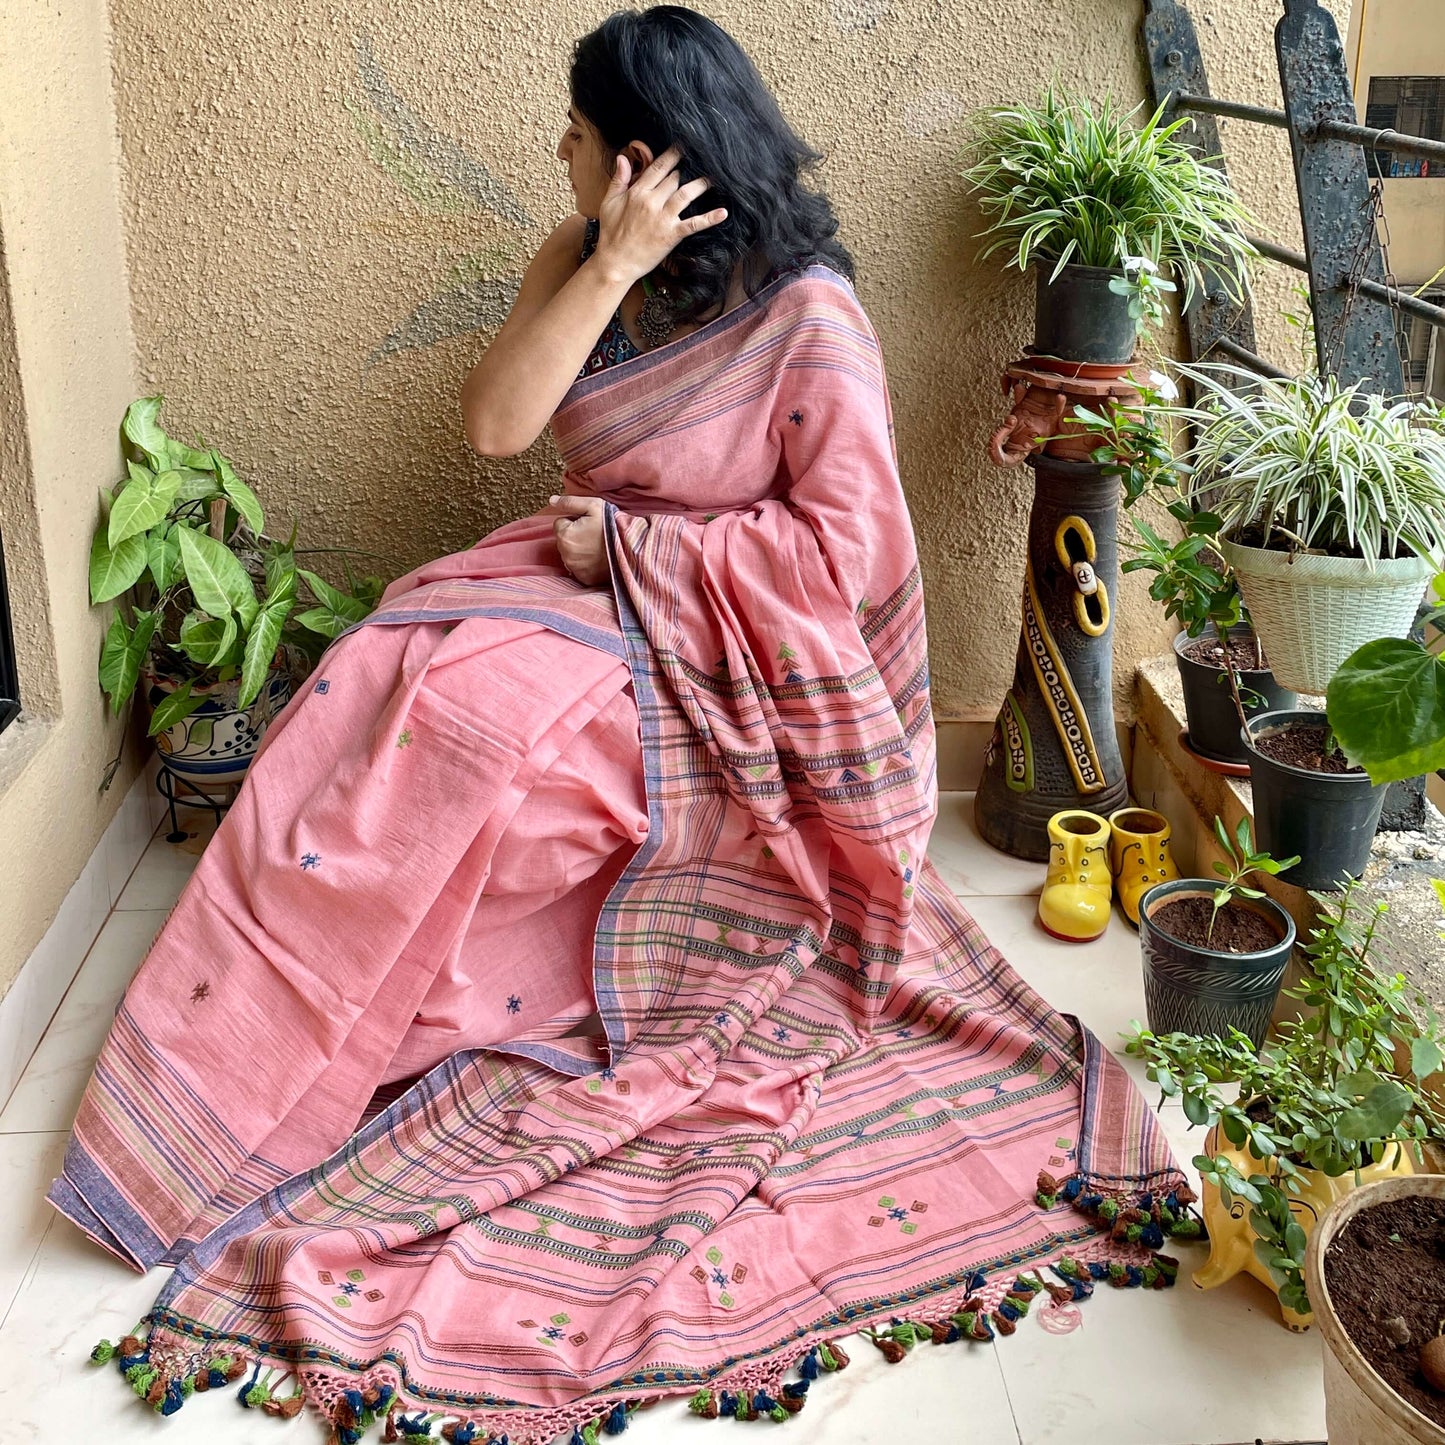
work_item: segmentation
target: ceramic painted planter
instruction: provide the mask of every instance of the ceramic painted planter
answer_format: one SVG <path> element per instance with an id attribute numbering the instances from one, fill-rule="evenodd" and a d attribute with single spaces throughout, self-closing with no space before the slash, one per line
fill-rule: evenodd
<path id="1" fill-rule="evenodd" d="M 278 668 L 269 674 L 258 696 L 247 710 L 238 709 L 239 681 L 193 688 L 193 694 L 204 694 L 206 700 L 197 711 L 156 736 L 155 742 L 165 766 L 180 778 L 201 788 L 240 781 L 243 777 L 272 719 L 280 712 L 291 696 L 291 679 L 287 672 Z M 176 686 L 172 680 L 146 676 L 146 698 L 152 710 Z"/>
<path id="2" fill-rule="evenodd" d="M 1242 1272 L 1256 1278 L 1277 1295 L 1278 1289 L 1254 1248 L 1257 1237 L 1249 1219 L 1250 1205 L 1237 1197 L 1226 1207 L 1217 1187 L 1204 1180 L 1201 1205 L 1210 1242 L 1210 1256 L 1205 1266 L 1194 1274 L 1192 1282 L 1199 1289 L 1211 1289 Z M 1301 1191 L 1290 1199 L 1290 1214 L 1310 1238 L 1309 1253 L 1313 1255 L 1316 1227 L 1339 1198 L 1358 1192 L 1353 1172 L 1334 1178 L 1313 1170 L 1306 1172 Z M 1387 1150 L 1382 1160 L 1359 1170 L 1360 1186 L 1414 1174 L 1410 1153 L 1404 1146 Z M 1267 1172 L 1265 1162 L 1225 1141 L 1216 1124 L 1206 1136 L 1204 1152 L 1213 1157 L 1223 1155 L 1244 1175 Z M 1284 1325 L 1295 1332 L 1308 1329 L 1314 1317 L 1280 1307 Z M 1313 1277 L 1307 1278 L 1307 1289 L 1317 1312 L 1320 1299 Z M 1359 1445 L 1377 1445 L 1384 1437 L 1361 1437 Z M 1338 1445 L 1332 1422 L 1329 1437 L 1331 1445 Z"/>
<path id="3" fill-rule="evenodd" d="M 1221 538 L 1219 550 L 1233 570 L 1253 623 L 1263 642 L 1277 683 L 1298 693 L 1323 696 L 1336 670 L 1360 645 L 1384 637 L 1406 637 L 1410 632 L 1427 585 L 1436 568 L 1431 562 L 1415 556 L 1375 562 L 1371 568 L 1361 559 L 1284 552 L 1252 547 Z"/>
<path id="4" fill-rule="evenodd" d="M 1386 786 L 1371 784 L 1367 774 L 1325 774 L 1294 767 L 1268 757 L 1252 746 L 1255 740 L 1297 723 L 1322 724 L 1324 714 L 1303 710 L 1262 713 L 1251 719 L 1243 736 L 1248 752 L 1253 798 L 1257 846 L 1277 859 L 1298 856 L 1301 862 L 1278 875 L 1283 882 L 1306 889 L 1335 890 L 1364 871 L 1385 800 Z"/>
<path id="5" fill-rule="evenodd" d="M 1056 279 L 1050 280 L 1054 265 L 1048 261 L 1036 266 L 1036 326 L 1032 351 L 1047 356 L 1098 364 L 1119 364 L 1129 362 L 1137 340 L 1137 325 L 1128 312 L 1129 298 L 1109 290 L 1109 282 L 1124 275 L 1123 271 L 1078 265 L 1066 265 Z"/>
<path id="6" fill-rule="evenodd" d="M 1445 1198 L 1445 1178 L 1431 1174 L 1390 1178 L 1342 1194 L 1311 1234 L 1306 1255 L 1306 1285 L 1324 1344 L 1324 1388 L 1329 1445 L 1445 1445 L 1445 1431 L 1402 1398 L 1380 1377 L 1342 1328 L 1324 1276 L 1323 1263 L 1329 1244 L 1354 1215 L 1373 1206 L 1406 1197 Z"/>
<path id="7" fill-rule="evenodd" d="M 1267 950 L 1243 954 L 1216 951 L 1186 943 L 1163 931 L 1155 918 L 1161 908 L 1171 901 L 1194 896 L 1212 900 L 1215 885 L 1199 879 L 1177 879 L 1155 885 L 1140 899 L 1139 924 L 1147 1014 L 1150 1031 L 1159 1034 L 1178 1032 L 1226 1037 L 1231 1026 L 1247 1034 L 1257 1049 L 1262 1045 L 1295 939 L 1295 925 L 1289 914 L 1271 899 L 1235 899 L 1235 904 L 1262 915 L 1279 934 L 1279 942 Z"/>
<path id="8" fill-rule="evenodd" d="M 1240 734 L 1240 723 L 1226 671 L 1185 657 L 1184 649 L 1196 640 L 1183 631 L 1176 635 L 1173 646 L 1182 683 L 1190 746 L 1205 758 L 1226 763 L 1247 763 L 1248 753 Z M 1270 669 L 1240 669 L 1237 678 L 1246 718 L 1268 711 L 1295 708 L 1298 696 L 1279 685 Z M 1229 637 L 1250 639 L 1253 635 L 1247 623 L 1229 629 Z M 1200 636 L 1217 639 L 1217 631 L 1211 626 Z"/>

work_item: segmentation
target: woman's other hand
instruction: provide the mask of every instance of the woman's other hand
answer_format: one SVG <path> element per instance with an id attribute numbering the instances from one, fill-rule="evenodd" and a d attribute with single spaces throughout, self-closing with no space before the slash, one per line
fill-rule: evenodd
<path id="1" fill-rule="evenodd" d="M 613 176 L 599 208 L 599 235 L 595 254 L 599 262 L 617 282 L 631 284 L 653 271 L 684 238 L 721 223 L 728 216 L 725 207 L 684 219 L 680 212 L 708 190 L 711 183 L 705 176 L 681 184 L 677 170 L 681 157 L 681 150 L 673 145 L 656 157 L 633 180 L 631 162 L 624 152 L 616 157 Z"/>
<path id="2" fill-rule="evenodd" d="M 551 506 L 565 514 L 555 519 L 554 530 L 561 561 L 568 572 L 577 580 L 587 586 L 603 585 L 610 580 L 610 565 L 604 532 L 604 503 L 601 498 L 561 495 L 550 497 Z"/>

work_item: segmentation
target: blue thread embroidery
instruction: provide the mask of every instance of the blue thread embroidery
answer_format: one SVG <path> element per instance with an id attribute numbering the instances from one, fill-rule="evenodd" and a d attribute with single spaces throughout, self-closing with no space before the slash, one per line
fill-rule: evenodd
<path id="1" fill-rule="evenodd" d="M 521 1008 L 521 1000 L 517 995 L 512 995 L 507 998 L 506 1006 L 508 1013 L 515 1014 L 519 1013 Z"/>
<path id="2" fill-rule="evenodd" d="M 790 414 L 788 419 L 793 425 L 801 426 L 803 421 L 803 413 L 799 410 L 793 410 Z"/>
<path id="3" fill-rule="evenodd" d="M 787 1041 L 790 1037 L 790 1033 L 788 1029 L 779 1025 L 774 1031 L 774 1037 L 777 1041 L 782 1042 Z"/>
<path id="4" fill-rule="evenodd" d="M 309 870 L 317 868 L 321 860 L 320 855 L 313 853 L 305 853 L 300 861 L 300 866 L 305 870 Z"/>
<path id="5" fill-rule="evenodd" d="M 313 691 L 324 694 L 329 691 L 329 680 L 323 678 L 315 684 Z"/>

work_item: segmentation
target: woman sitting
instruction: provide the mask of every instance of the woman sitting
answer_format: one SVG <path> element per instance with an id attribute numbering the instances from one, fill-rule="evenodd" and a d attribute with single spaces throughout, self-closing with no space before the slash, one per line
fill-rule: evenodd
<path id="1" fill-rule="evenodd" d="M 615 15 L 577 45 L 561 145 L 578 205 L 531 262 L 510 316 L 462 391 L 467 436 L 486 454 L 521 452 L 550 424 L 566 470 L 552 505 L 392 584 L 376 614 L 338 640 L 268 733 L 241 790 L 118 1010 L 50 1199 L 82 1228 L 132 1266 L 176 1265 L 142 1331 L 118 1349 L 128 1380 L 163 1413 L 253 1363 L 244 1398 L 284 1414 L 312 1401 L 348 1445 L 378 1416 L 389 1440 L 442 1429 L 453 1442 L 618 1430 L 638 1400 L 686 1394 L 700 1413 L 791 1413 L 818 1372 L 846 1362 L 829 1340 L 901 1314 L 950 1340 L 1009 1327 L 1041 1266 L 1064 1262 L 1090 1225 L 1037 1186 L 1041 1168 L 1076 1176 L 1065 1195 L 1143 1206 L 1137 1241 L 1094 1239 L 1089 1253 L 1162 1280 L 1149 1248 L 1184 1184 L 1122 1072 L 1073 1020 L 1055 1013 L 999 958 L 924 860 L 937 795 L 922 596 L 878 340 L 855 296 L 830 205 L 800 181 L 816 157 L 794 134 L 738 45 L 702 15 L 669 6 Z"/>

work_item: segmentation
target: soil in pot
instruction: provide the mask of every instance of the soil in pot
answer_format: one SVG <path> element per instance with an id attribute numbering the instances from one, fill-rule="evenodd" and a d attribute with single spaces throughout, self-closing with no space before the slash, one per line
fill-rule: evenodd
<path id="1" fill-rule="evenodd" d="M 1351 764 L 1336 744 L 1327 756 L 1324 751 L 1326 727 L 1295 725 L 1255 738 L 1254 745 L 1257 751 L 1277 762 L 1309 771 L 1332 774 L 1362 774 L 1364 769 Z"/>
<path id="2" fill-rule="evenodd" d="M 1183 644 L 1180 649 L 1181 654 L 1193 662 L 1224 671 L 1224 657 L 1221 651 L 1222 644 L 1215 635 L 1202 635 Z M 1236 672 L 1256 671 L 1261 670 L 1261 662 L 1254 642 L 1251 638 L 1231 635 L 1227 640 L 1229 661 Z M 1266 658 L 1263 665 L 1267 669 L 1268 663 Z"/>
<path id="3" fill-rule="evenodd" d="M 1421 1351 L 1439 1334 L 1445 1321 L 1445 1200 L 1423 1196 L 1413 1196 L 1386 1201 L 1362 1210 L 1349 1219 L 1324 1253 L 1324 1277 L 1341 1326 L 1375 1371 L 1409 1404 L 1440 1426 L 1445 1428 L 1445 1392 L 1432 1389 L 1422 1373 Z"/>
<path id="4" fill-rule="evenodd" d="M 1170 936 L 1195 948 L 1238 954 L 1262 952 L 1279 944 L 1282 936 L 1261 913 L 1233 903 L 1227 904 L 1215 914 L 1211 900 L 1203 897 L 1183 897 L 1166 902 L 1150 915 L 1154 924 Z"/>

